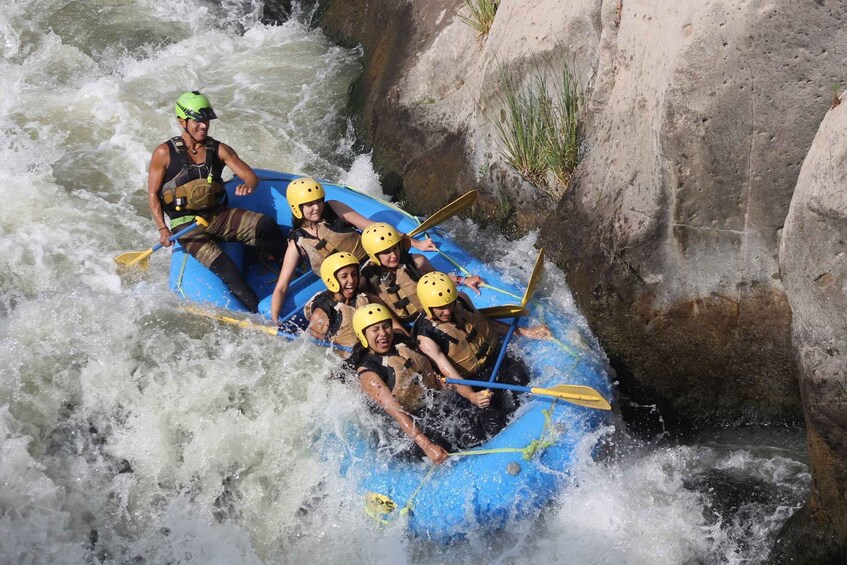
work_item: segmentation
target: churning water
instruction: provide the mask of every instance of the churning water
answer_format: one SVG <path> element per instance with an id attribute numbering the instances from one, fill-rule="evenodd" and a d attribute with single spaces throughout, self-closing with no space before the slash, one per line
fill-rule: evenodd
<path id="1" fill-rule="evenodd" d="M 404 536 L 401 525 L 379 526 L 366 517 L 357 496 L 336 472 L 335 462 L 314 451 L 315 430 L 333 430 L 362 415 L 363 403 L 340 383 L 325 379 L 337 360 L 305 342 L 289 343 L 211 323 L 180 311 L 175 297 L 166 289 L 167 251 L 157 254 L 145 275 L 124 281 L 115 272 L 113 257 L 121 251 L 149 248 L 157 238 L 146 204 L 146 169 L 152 147 L 177 132 L 172 103 L 183 90 L 199 88 L 211 98 L 219 117 L 211 133 L 231 145 L 253 166 L 310 173 L 378 193 L 380 188 L 367 155 L 359 155 L 344 110 L 349 86 L 360 71 L 360 51 L 338 48 L 305 23 L 308 14 L 278 26 L 262 24 L 260 0 L 5 0 L 0 15 L 0 442 L 0 563 L 187 563 L 366 562 L 385 563 L 458 561 L 604 563 L 761 562 L 777 529 L 804 498 L 809 483 L 800 430 L 728 430 L 682 446 L 614 434 L 612 455 L 603 461 L 581 460 L 574 483 L 539 519 L 494 536 L 480 536 L 444 549 Z M 456 220 L 450 228 L 459 235 L 477 238 L 489 260 L 516 272 L 533 258 L 532 236 L 507 246 L 500 237 Z M 549 266 L 542 294 L 558 295 L 578 320 L 559 273 Z M 586 353 L 596 347 L 582 323 Z"/>

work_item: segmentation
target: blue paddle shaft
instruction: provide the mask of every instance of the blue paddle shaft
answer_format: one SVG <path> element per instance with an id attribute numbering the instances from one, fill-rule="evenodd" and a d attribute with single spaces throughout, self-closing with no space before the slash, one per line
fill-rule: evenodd
<path id="1" fill-rule="evenodd" d="M 503 340 L 503 343 L 489 380 L 491 382 L 495 381 L 506 354 L 507 347 L 512 336 L 517 328 L 520 317 L 516 316 L 513 321 Z"/>
<path id="2" fill-rule="evenodd" d="M 449 378 L 445 380 L 449 384 L 464 385 L 485 388 L 490 388 L 510 390 L 520 392 L 531 392 L 531 387 L 494 382 L 457 379 Z"/>
<path id="3" fill-rule="evenodd" d="M 186 235 L 193 230 L 198 226 L 196 221 L 189 225 L 186 229 L 182 230 L 176 234 L 171 235 L 168 239 L 168 241 L 174 242 L 180 237 Z M 156 252 L 164 246 L 161 242 L 152 247 L 152 252 Z"/>

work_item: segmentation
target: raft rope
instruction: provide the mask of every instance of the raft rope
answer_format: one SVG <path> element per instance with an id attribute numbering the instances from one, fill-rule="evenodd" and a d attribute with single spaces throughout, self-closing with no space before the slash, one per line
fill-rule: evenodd
<path id="1" fill-rule="evenodd" d="M 558 400 L 553 400 L 552 406 L 548 409 L 541 410 L 544 417 L 544 424 L 539 438 L 531 441 L 528 445 L 522 448 L 514 447 L 469 450 L 450 453 L 450 457 L 460 457 L 486 455 L 504 453 L 520 453 L 524 461 L 529 461 L 537 454 L 556 443 L 559 433 L 552 420 L 552 415 Z M 405 504 L 398 515 L 403 516 L 412 511 L 415 499 L 418 494 L 431 477 L 438 466 L 433 463 Z M 379 520 L 383 523 L 388 523 L 384 520 Z"/>
<path id="2" fill-rule="evenodd" d="M 467 269 L 441 250 L 442 249 L 437 249 L 437 253 L 444 257 L 449 262 L 462 272 L 464 277 L 472 276 L 473 274 Z M 483 283 L 482 287 L 488 288 L 492 290 L 511 297 L 519 301 L 524 298 L 511 292 L 487 283 Z"/>
<path id="3" fill-rule="evenodd" d="M 570 346 L 551 333 L 551 337 L 547 339 L 556 345 L 562 350 L 570 355 L 577 357 L 581 355 Z M 538 315 L 540 320 L 542 324 L 547 325 L 545 311 L 544 307 L 539 304 L 537 310 Z"/>
<path id="4" fill-rule="evenodd" d="M 176 284 L 177 291 L 182 298 L 187 298 L 184 292 L 183 287 L 183 279 L 189 255 L 187 252 L 183 252 L 183 260 L 180 269 Z"/>

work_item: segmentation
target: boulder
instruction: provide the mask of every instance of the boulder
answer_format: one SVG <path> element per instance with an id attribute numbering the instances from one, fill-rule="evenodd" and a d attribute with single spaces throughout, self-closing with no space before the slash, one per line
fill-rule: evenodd
<path id="1" fill-rule="evenodd" d="M 517 228 L 542 227 L 540 240 L 564 269 L 579 304 L 628 386 L 645 391 L 688 422 L 793 420 L 801 416 L 789 334 L 791 314 L 780 280 L 776 251 L 799 167 L 830 100 L 832 84 L 839 79 L 847 41 L 840 5 L 821 3 L 799 6 L 749 1 L 678 2 L 670 9 L 660 0 L 578 0 L 564 4 L 556 0 L 503 0 L 488 36 L 481 38 L 456 15 L 466 8 L 461 0 L 398 2 L 391 0 L 331 0 L 321 5 L 317 20 L 335 40 L 364 46 L 365 70 L 351 97 L 362 135 L 387 186 L 414 212 L 427 213 L 470 187 L 482 189 L 481 218 L 502 222 L 515 211 Z M 563 199 L 523 181 L 505 165 L 494 125 L 502 116 L 500 81 L 503 70 L 527 76 L 560 68 L 567 60 L 590 93 L 586 101 L 584 159 Z"/>
<path id="2" fill-rule="evenodd" d="M 567 273 L 569 284 L 595 332 L 625 377 L 622 381 L 667 402 L 678 418 L 694 423 L 769 422 L 796 419 L 801 409 L 790 339 L 791 311 L 780 279 L 777 251 L 799 168 L 832 97 L 832 85 L 840 79 L 847 47 L 843 5 L 830 3 L 797 4 L 723 1 L 674 3 L 622 1 L 619 25 L 604 32 L 585 156 L 567 193 L 542 228 L 541 241 Z"/>
<path id="3" fill-rule="evenodd" d="M 420 3 L 391 0 L 328 0 L 320 4 L 314 20 L 332 40 L 347 46 L 362 45 L 365 71 L 351 93 L 351 113 L 356 117 L 358 134 L 373 151 L 373 162 L 383 178 L 383 190 L 400 198 L 411 212 L 428 213 L 452 198 L 475 187 L 483 194 L 476 216 L 483 221 L 500 220 L 504 213 L 514 213 L 521 229 L 537 227 L 555 206 L 555 197 L 523 180 L 504 164 L 494 124 L 502 112 L 499 83 L 502 69 L 528 75 L 537 72 L 559 72 L 563 60 L 582 70 L 582 83 L 587 84 L 595 69 L 600 38 L 599 15 L 600 3 L 594 0 L 575 0 L 563 11 L 558 1 L 502 2 L 489 36 L 481 38 L 457 16 L 466 10 L 463 0 L 431 0 Z M 570 50 L 566 37 L 580 47 Z"/>
<path id="4" fill-rule="evenodd" d="M 814 485 L 807 506 L 783 530 L 774 560 L 815 563 L 844 562 L 847 557 L 847 104 L 839 104 L 830 111 L 822 123 L 802 167 L 786 220 L 780 251 L 780 265 L 787 295 L 794 314 L 792 322 L 792 342 L 800 367 L 800 382 Z"/>

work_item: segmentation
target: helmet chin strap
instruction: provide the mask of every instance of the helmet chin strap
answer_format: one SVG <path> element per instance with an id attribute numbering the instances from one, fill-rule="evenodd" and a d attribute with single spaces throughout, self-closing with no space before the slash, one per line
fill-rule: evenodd
<path id="1" fill-rule="evenodd" d="M 197 139 L 188 131 L 187 127 L 183 125 L 182 128 L 185 134 L 187 134 L 192 141 L 196 144 L 198 145 L 202 145 L 204 144 Z M 198 150 L 191 148 L 192 152 L 196 154 Z M 187 120 L 184 120 L 184 123 L 187 123 Z"/>

